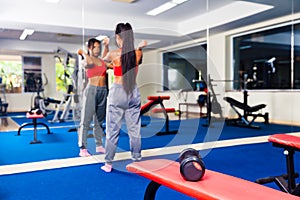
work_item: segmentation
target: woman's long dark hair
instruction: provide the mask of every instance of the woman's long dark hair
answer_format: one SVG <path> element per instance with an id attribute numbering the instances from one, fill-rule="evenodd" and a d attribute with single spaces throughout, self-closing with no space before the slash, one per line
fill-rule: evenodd
<path id="1" fill-rule="evenodd" d="M 122 69 L 123 81 L 123 86 L 127 94 L 131 93 L 133 90 L 136 84 L 136 55 L 134 47 L 134 40 L 133 31 L 131 25 L 128 23 L 119 23 L 116 27 L 115 34 L 120 36 L 123 42 L 121 60 Z"/>

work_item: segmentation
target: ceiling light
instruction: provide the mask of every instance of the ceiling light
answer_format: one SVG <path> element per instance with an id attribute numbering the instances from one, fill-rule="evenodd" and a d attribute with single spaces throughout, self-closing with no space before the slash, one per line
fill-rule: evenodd
<path id="1" fill-rule="evenodd" d="M 189 0 L 172 0 L 171 2 L 176 4 L 180 4 L 185 2 Z"/>
<path id="2" fill-rule="evenodd" d="M 59 0 L 44 0 L 48 3 L 59 3 L 61 1 Z"/>
<path id="3" fill-rule="evenodd" d="M 111 0 L 114 1 L 121 2 L 132 3 L 137 0 Z"/>
<path id="4" fill-rule="evenodd" d="M 25 40 L 28 35 L 32 35 L 34 32 L 34 30 L 32 29 L 24 29 L 24 30 L 21 35 L 19 39 L 21 40 Z"/>
<path id="5" fill-rule="evenodd" d="M 172 8 L 178 5 L 187 1 L 189 0 L 172 0 L 163 4 L 158 7 L 151 10 L 146 13 L 148 15 L 155 16 Z"/>
<path id="6" fill-rule="evenodd" d="M 177 4 L 170 2 L 166 2 L 168 3 L 163 4 L 160 6 L 146 13 L 148 15 L 155 16 L 159 14 L 176 6 Z"/>

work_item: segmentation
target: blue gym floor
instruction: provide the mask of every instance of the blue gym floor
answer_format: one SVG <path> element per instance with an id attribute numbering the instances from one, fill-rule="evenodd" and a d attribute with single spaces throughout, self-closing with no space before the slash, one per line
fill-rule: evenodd
<path id="1" fill-rule="evenodd" d="M 78 162 L 87 160 L 78 157 L 77 138 L 77 132 L 69 131 L 72 123 L 49 124 L 52 134 L 47 134 L 46 129 L 40 128 L 38 132 L 38 139 L 43 142 L 39 144 L 29 144 L 33 137 L 33 130 L 29 127 L 21 131 L 21 136 L 17 136 L 17 130 L 0 132 L 0 141 L 1 145 L 0 160 L 0 199 L 73 199 L 123 199 L 138 200 L 143 199 L 144 192 L 149 180 L 127 172 L 125 166 L 132 161 L 128 159 L 118 159 L 114 164 L 114 169 L 112 173 L 104 173 L 100 168 L 103 164 L 97 155 L 93 156 L 95 162 L 88 162 L 72 166 L 70 159 L 74 159 Z M 163 128 L 163 122 L 155 119 L 141 130 L 143 152 L 158 152 L 147 155 L 142 159 L 165 158 L 176 160 L 180 152 L 178 150 L 170 154 L 163 150 L 180 148 L 182 146 L 200 145 L 204 142 L 211 142 L 210 147 L 201 149 L 200 153 L 203 157 L 206 168 L 212 170 L 239 177 L 247 180 L 254 181 L 258 178 L 285 173 L 285 160 L 281 149 L 273 147 L 267 142 L 244 144 L 235 144 L 224 147 L 214 146 L 215 142 L 225 142 L 231 140 L 246 139 L 250 140 L 277 133 L 287 133 L 300 132 L 300 127 L 275 124 L 266 125 L 258 123 L 262 129 L 251 129 L 227 126 L 220 122 L 215 122 L 213 127 L 209 128 L 203 126 L 203 119 L 175 120 L 170 121 L 170 128 L 179 132 L 175 135 L 166 135 L 158 136 L 154 134 Z M 191 199 L 186 196 L 162 186 L 157 194 L 157 199 Z M 28 164 L 36 165 L 45 161 L 49 169 L 34 170 L 27 172 L 13 172 L 13 170 Z M 129 148 L 128 139 L 125 127 L 121 133 L 118 150 L 120 154 L 128 152 Z M 63 168 L 52 167 L 51 161 L 61 161 L 71 165 Z M 21 117 L 15 118 L 11 118 L 20 125 L 29 121 Z M 93 138 L 89 138 L 89 149 L 93 154 L 95 146 Z M 299 167 L 299 156 L 296 152 L 296 172 Z M 4 169 L 10 169 L 12 173 L 4 174 Z M 278 188 L 273 184 L 268 184 L 267 187 Z"/>

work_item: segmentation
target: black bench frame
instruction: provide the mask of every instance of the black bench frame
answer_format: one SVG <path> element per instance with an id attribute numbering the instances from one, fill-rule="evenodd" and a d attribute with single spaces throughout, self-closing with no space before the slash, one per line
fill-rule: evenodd
<path id="1" fill-rule="evenodd" d="M 261 117 L 265 119 L 264 120 L 265 124 L 269 124 L 269 115 L 267 112 L 263 114 L 262 113 L 258 113 L 256 112 L 260 111 L 267 106 L 264 104 L 260 104 L 253 106 L 249 106 L 247 101 L 248 93 L 246 90 L 243 92 L 244 96 L 244 102 L 241 102 L 234 99 L 230 97 L 224 97 L 224 100 L 227 101 L 238 116 L 238 118 L 234 119 L 226 119 L 226 123 L 229 125 L 242 126 L 240 127 L 254 128 L 258 129 L 261 127 L 257 126 L 254 126 L 253 123 L 257 118 L 257 117 Z M 239 109 L 243 110 L 244 113 L 242 114 L 237 110 Z M 252 120 L 248 120 L 248 117 L 252 117 Z"/>
<path id="2" fill-rule="evenodd" d="M 286 162 L 287 174 L 284 174 L 276 176 L 272 176 L 264 178 L 258 179 L 254 182 L 261 184 L 264 184 L 273 182 L 279 187 L 281 191 L 298 196 L 300 196 L 300 185 L 296 184 L 296 180 L 295 179 L 299 177 L 299 174 L 295 172 L 294 163 L 294 157 L 295 151 L 300 151 L 298 148 L 295 148 L 290 146 L 282 145 L 277 143 L 273 143 L 273 146 L 276 147 L 283 148 L 284 150 L 284 154 L 286 158 Z"/>

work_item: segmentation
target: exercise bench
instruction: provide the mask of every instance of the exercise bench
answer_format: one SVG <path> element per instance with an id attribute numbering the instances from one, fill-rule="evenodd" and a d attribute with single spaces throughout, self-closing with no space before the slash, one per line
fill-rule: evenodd
<path id="1" fill-rule="evenodd" d="M 126 166 L 126 169 L 130 172 L 137 174 L 151 180 L 146 189 L 144 196 L 144 200 L 154 200 L 158 189 L 162 185 L 196 199 L 207 200 L 215 200 L 219 199 L 226 200 L 263 200 L 268 199 L 293 200 L 299 199 L 298 197 L 252 182 L 242 179 L 210 170 L 206 170 L 202 180 L 194 182 L 184 180 L 180 174 L 180 166 L 179 162 L 165 159 L 155 159 L 153 160 L 149 160 L 131 163 Z"/>
<path id="2" fill-rule="evenodd" d="M 266 105 L 264 104 L 259 104 L 254 106 L 250 106 L 248 105 L 246 100 L 243 102 L 238 101 L 230 97 L 224 97 L 224 100 L 228 102 L 232 108 L 236 113 L 238 116 L 238 118 L 234 119 L 227 119 L 226 122 L 228 125 L 232 125 L 250 128 L 254 128 L 258 129 L 261 127 L 257 126 L 254 126 L 253 123 L 256 119 L 258 117 L 263 117 L 264 119 L 264 121 L 267 125 L 269 122 L 269 114 L 267 113 L 264 114 L 260 113 L 256 113 L 266 107 Z M 242 114 L 237 110 L 240 109 L 245 112 Z M 252 117 L 252 120 L 248 120 L 248 117 Z M 247 97 L 247 93 L 245 94 L 244 92 L 244 96 L 246 95 Z"/>
<path id="3" fill-rule="evenodd" d="M 296 184 L 296 180 L 295 179 L 299 177 L 299 174 L 295 172 L 294 165 L 294 155 L 295 151 L 300 151 L 300 137 L 284 134 L 274 134 L 276 135 L 271 135 L 268 139 L 269 143 L 270 141 L 274 147 L 278 147 L 284 149 L 284 151 L 283 152 L 286 158 L 286 162 L 287 174 L 283 174 L 278 176 L 272 176 L 256 180 L 257 183 L 264 184 L 268 183 L 273 182 L 279 187 L 281 191 L 298 196 L 299 199 L 300 195 L 300 185 Z"/>
<path id="4" fill-rule="evenodd" d="M 176 134 L 177 132 L 177 130 L 170 130 L 169 123 L 169 118 L 168 113 L 173 112 L 173 113 L 175 112 L 175 108 L 165 108 L 164 104 L 163 103 L 164 100 L 169 100 L 170 98 L 170 96 L 148 96 L 147 98 L 149 101 L 141 107 L 141 110 L 140 115 L 142 115 L 152 109 L 152 112 L 155 113 L 163 113 L 166 120 L 166 124 L 165 129 L 166 130 L 158 132 L 157 135 L 170 134 Z M 157 108 L 151 109 L 156 105 L 160 105 L 161 107 L 162 108 Z"/>
<path id="5" fill-rule="evenodd" d="M 26 123 L 19 127 L 17 136 L 18 134 L 18 136 L 22 135 L 20 133 L 23 128 L 27 126 L 33 125 L 34 129 L 34 140 L 29 143 L 32 144 L 37 144 L 42 142 L 38 140 L 37 139 L 37 125 L 41 125 L 45 127 L 47 130 L 47 134 L 51 134 L 49 127 L 45 123 L 37 122 L 37 118 L 38 119 L 44 118 L 44 116 L 42 112 L 34 111 L 35 112 L 30 111 L 26 113 L 26 118 L 31 119 L 32 119 L 32 123 Z"/>

